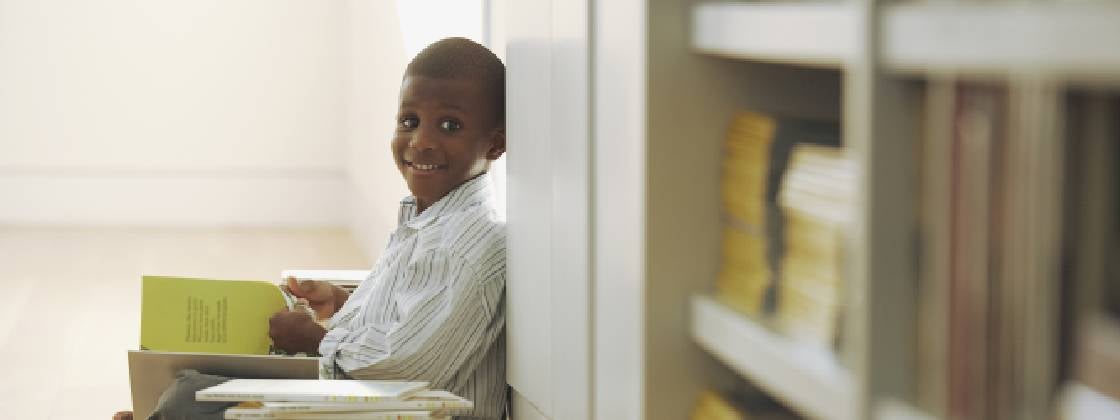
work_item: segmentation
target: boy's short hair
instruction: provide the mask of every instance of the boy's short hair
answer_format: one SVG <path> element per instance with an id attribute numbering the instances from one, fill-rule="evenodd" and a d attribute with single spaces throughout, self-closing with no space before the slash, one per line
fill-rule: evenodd
<path id="1" fill-rule="evenodd" d="M 483 91 L 489 93 L 496 110 L 497 122 L 501 125 L 505 120 L 505 68 L 500 59 L 487 48 L 466 38 L 454 37 L 442 39 L 421 50 L 406 67 L 405 76 L 411 75 L 451 79 L 475 79 L 481 84 Z"/>

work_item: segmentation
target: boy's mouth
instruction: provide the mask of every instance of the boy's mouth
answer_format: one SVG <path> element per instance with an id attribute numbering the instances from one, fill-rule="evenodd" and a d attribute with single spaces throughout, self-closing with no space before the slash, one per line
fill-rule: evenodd
<path id="1" fill-rule="evenodd" d="M 420 173 L 431 173 L 441 169 L 445 169 L 448 165 L 434 164 L 426 164 L 413 162 L 406 160 L 404 160 L 405 165 L 410 168 L 415 172 Z"/>

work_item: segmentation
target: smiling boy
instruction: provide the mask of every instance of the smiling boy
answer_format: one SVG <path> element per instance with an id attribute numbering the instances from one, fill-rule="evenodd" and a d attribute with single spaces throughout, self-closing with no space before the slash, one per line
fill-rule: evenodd
<path id="1" fill-rule="evenodd" d="M 498 419 L 503 415 L 506 395 L 504 326 L 505 228 L 498 218 L 487 168 L 505 152 L 504 105 L 504 64 L 486 48 L 465 38 L 450 38 L 439 41 L 420 52 L 407 67 L 401 88 L 396 131 L 391 144 L 393 158 L 412 194 L 401 202 L 398 226 L 370 276 L 350 295 L 341 289 L 321 283 L 288 284 L 294 295 L 306 298 L 321 316 L 331 315 L 327 328 L 322 328 L 303 312 L 281 312 L 271 319 L 271 335 L 279 347 L 295 351 L 314 351 L 321 354 L 321 376 L 328 378 L 380 379 L 415 379 L 431 381 L 433 388 L 447 389 L 476 403 L 470 418 Z"/>
<path id="2" fill-rule="evenodd" d="M 287 288 L 295 295 L 306 299 L 321 319 L 330 318 L 325 328 L 304 311 L 283 311 L 270 318 L 270 334 L 276 346 L 291 352 L 319 353 L 322 378 L 423 380 L 473 401 L 475 409 L 462 419 L 502 419 L 506 405 L 504 316 L 505 262 L 505 228 L 495 208 L 492 186 L 486 172 L 491 162 L 505 152 L 504 103 L 504 64 L 485 47 L 464 38 L 448 38 L 428 46 L 411 61 L 402 80 L 396 130 L 389 149 L 412 195 L 401 201 L 397 226 L 369 277 L 351 293 L 324 282 L 288 280 Z M 182 377 L 165 395 L 153 418 L 221 418 L 222 407 L 205 407 L 193 401 L 193 387 L 227 379 L 193 374 Z"/>

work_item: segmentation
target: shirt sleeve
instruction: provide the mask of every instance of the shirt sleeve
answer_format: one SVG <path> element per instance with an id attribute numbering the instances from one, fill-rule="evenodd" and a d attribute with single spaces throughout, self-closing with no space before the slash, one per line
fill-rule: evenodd
<path id="1" fill-rule="evenodd" d="M 500 308 L 505 279 L 504 270 L 491 270 L 480 272 L 472 265 L 461 261 L 449 261 L 445 270 L 414 270 L 396 281 L 431 285 L 398 295 L 394 301 L 400 315 L 395 323 L 367 323 L 359 329 L 349 330 L 343 325 L 330 329 L 319 346 L 323 371 L 340 371 L 354 379 L 394 379 L 431 381 L 433 387 L 446 388 L 465 367 L 469 373 L 500 334 L 504 321 L 504 313 Z"/>

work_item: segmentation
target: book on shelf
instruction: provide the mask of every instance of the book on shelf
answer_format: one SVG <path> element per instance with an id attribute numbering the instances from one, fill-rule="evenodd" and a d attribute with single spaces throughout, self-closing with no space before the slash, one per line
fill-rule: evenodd
<path id="1" fill-rule="evenodd" d="M 272 343 L 268 334 L 269 318 L 277 312 L 287 309 L 307 308 L 299 304 L 276 284 L 265 281 L 223 280 L 157 276 L 144 276 L 142 281 L 140 349 L 145 350 L 179 352 L 264 355 L 272 353 Z"/>
<path id="2" fill-rule="evenodd" d="M 721 264 L 715 287 L 717 299 L 732 308 L 751 316 L 765 316 L 774 313 L 776 300 L 777 267 L 782 245 L 782 219 L 777 199 L 781 179 L 794 144 L 805 143 L 839 145 L 839 126 L 835 123 L 780 117 L 749 111 L 744 111 L 737 114 L 730 124 L 725 142 L 721 183 L 721 199 L 723 216 Z"/>
<path id="3" fill-rule="evenodd" d="M 962 418 L 982 418 L 993 411 L 985 406 L 992 391 L 989 383 L 1000 377 L 993 377 L 989 360 L 996 361 L 995 355 L 1007 351 L 1005 340 L 989 340 L 989 324 L 1000 319 L 993 312 L 992 302 L 998 302 L 998 296 L 988 296 L 1001 279 L 992 264 L 996 257 L 991 254 L 1002 249 L 999 221 L 1004 209 L 998 193 L 1002 174 L 999 165 L 1002 161 L 999 152 L 1003 146 L 1006 92 L 1000 86 L 961 85 L 957 89 L 950 144 L 953 149 L 951 188 L 954 194 L 949 215 L 953 238 L 949 270 L 950 328 L 948 361 L 950 368 L 948 376 L 950 391 L 948 395 L 950 415 Z"/>
<path id="4" fill-rule="evenodd" d="M 750 395 L 739 395 L 732 392 L 721 392 L 713 390 L 704 390 L 698 397 L 690 417 L 691 420 L 796 420 L 800 418 L 771 399 L 755 392 Z"/>
<path id="5" fill-rule="evenodd" d="M 1069 420 L 1096 418 L 1120 418 L 1120 295 L 1120 252 L 1120 220 L 1117 216 L 1120 208 L 1120 129 L 1120 99 L 1109 95 L 1072 93 L 1066 104 L 1070 162 L 1068 166 L 1066 223 L 1069 227 L 1065 240 L 1067 259 L 1073 266 L 1066 271 L 1065 293 L 1072 297 L 1063 301 L 1067 309 L 1063 314 L 1064 343 L 1063 354 L 1063 418 Z"/>
<path id="6" fill-rule="evenodd" d="M 725 142 L 721 188 L 721 198 L 725 221 L 722 236 L 722 264 L 716 283 L 717 295 L 722 301 L 735 309 L 751 315 L 761 315 L 764 296 L 771 278 L 766 237 L 767 204 L 766 195 L 771 165 L 771 148 L 777 123 L 773 117 L 753 112 L 740 112 L 731 122 Z"/>
<path id="7" fill-rule="evenodd" d="M 776 324 L 781 331 L 794 338 L 830 348 L 838 344 L 843 304 L 844 279 L 848 268 L 847 250 L 849 246 L 857 172 L 855 164 L 840 148 L 807 144 L 800 144 L 793 147 L 787 171 L 782 181 L 779 203 L 784 217 L 784 251 L 781 258 L 777 288 L 778 298 Z"/>
<path id="8" fill-rule="evenodd" d="M 1063 383 L 1078 384 L 1104 396 L 1120 390 L 1113 378 L 1120 376 L 1120 339 L 1107 313 L 1107 285 L 1116 283 L 1114 260 L 1117 240 L 1118 144 L 1116 101 L 1089 101 L 1046 82 L 1016 80 L 1005 84 L 938 80 L 927 85 L 926 133 L 920 159 L 923 174 L 920 197 L 920 273 L 917 389 L 920 406 L 937 417 L 967 419 L 1010 418 L 1039 419 L 1055 417 Z"/>

